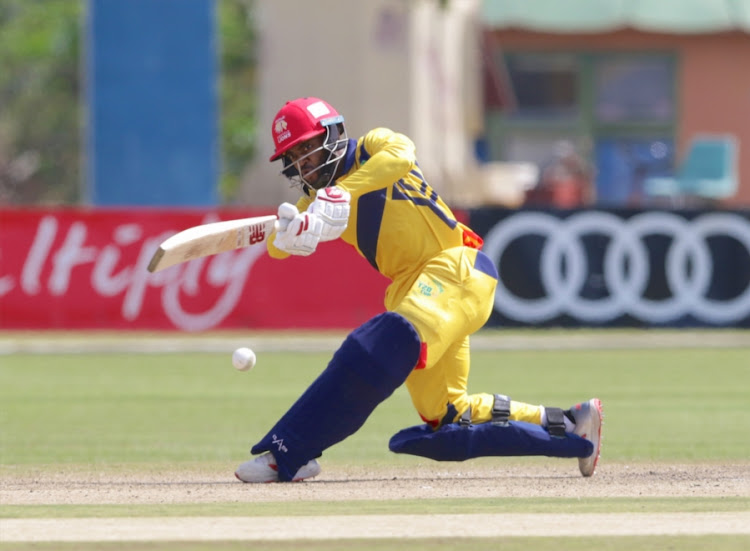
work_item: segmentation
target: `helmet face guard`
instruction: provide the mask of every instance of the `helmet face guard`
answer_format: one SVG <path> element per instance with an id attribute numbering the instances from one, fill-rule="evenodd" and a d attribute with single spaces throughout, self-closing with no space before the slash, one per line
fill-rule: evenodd
<path id="1" fill-rule="evenodd" d="M 291 183 L 295 187 L 301 188 L 303 192 L 310 194 L 310 190 L 316 190 L 330 186 L 333 182 L 339 164 L 345 153 L 348 140 L 343 122 L 343 117 L 336 117 L 341 120 L 325 126 L 326 135 L 322 145 L 314 149 L 292 163 L 285 154 L 281 156 L 284 167 L 281 172 Z M 303 174 L 301 166 L 304 160 L 316 154 L 321 151 L 326 152 L 320 164 Z"/>
<path id="2" fill-rule="evenodd" d="M 281 158 L 284 166 L 281 172 L 295 186 L 299 186 L 304 193 L 310 194 L 312 190 L 316 190 L 331 185 L 340 162 L 345 153 L 348 140 L 344 124 L 344 118 L 331 106 L 323 100 L 311 97 L 298 99 L 288 102 L 277 114 L 272 125 L 272 135 L 274 139 L 275 151 L 269 160 L 274 161 Z M 326 133 L 321 146 L 292 162 L 287 155 L 291 148 Z M 322 151 L 326 152 L 317 167 L 303 173 L 301 161 Z"/>

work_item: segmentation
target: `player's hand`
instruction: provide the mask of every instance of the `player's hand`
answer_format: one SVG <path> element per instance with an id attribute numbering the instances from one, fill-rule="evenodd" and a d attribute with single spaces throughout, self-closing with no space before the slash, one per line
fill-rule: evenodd
<path id="1" fill-rule="evenodd" d="M 334 240 L 340 237 L 347 227 L 350 210 L 350 205 L 351 197 L 350 193 L 336 186 L 332 186 L 318 190 L 316 194 L 316 198 L 311 204 L 308 211 L 316 215 L 322 222 L 321 241 L 327 241 Z"/>
<path id="2" fill-rule="evenodd" d="M 293 204 L 287 202 L 283 202 L 278 208 L 277 214 L 278 218 L 278 231 L 285 231 L 292 219 L 299 214 L 297 207 Z"/>
<path id="3" fill-rule="evenodd" d="M 320 240 L 323 223 L 316 215 L 306 212 L 298 214 L 288 221 L 284 230 L 279 230 L 274 239 L 274 245 L 279 249 L 289 254 L 304 256 L 308 256 L 314 252 Z"/>

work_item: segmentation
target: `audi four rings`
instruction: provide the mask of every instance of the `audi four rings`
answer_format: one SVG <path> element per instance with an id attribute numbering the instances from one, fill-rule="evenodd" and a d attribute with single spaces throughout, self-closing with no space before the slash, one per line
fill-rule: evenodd
<path id="1" fill-rule="evenodd" d="M 564 219 L 549 213 L 528 211 L 513 214 L 499 222 L 487 233 L 483 250 L 499 268 L 505 251 L 517 240 L 526 236 L 541 236 L 542 242 L 538 264 L 525 263 L 523 267 L 538 270 L 542 296 L 532 298 L 519 296 L 504 284 L 502 270 L 495 297 L 495 310 L 508 318 L 527 323 L 539 323 L 566 314 L 585 322 L 602 323 L 627 315 L 647 323 L 665 323 L 689 315 L 701 322 L 714 325 L 726 325 L 750 318 L 750 220 L 733 213 L 706 213 L 689 220 L 677 214 L 662 211 L 646 212 L 626 218 L 604 211 L 580 211 Z M 716 272 L 732 267 L 720 266 L 709 245 L 709 238 L 733 239 L 743 247 L 746 258 L 738 260 L 742 273 L 731 275 L 739 279 L 740 290 L 727 299 L 718 300 L 707 296 Z M 656 268 L 651 266 L 646 237 L 661 236 L 669 241 L 663 261 L 664 274 L 670 295 L 662 299 L 648 298 L 647 288 Z M 600 275 L 591 273 L 584 237 L 601 236 L 606 238 Z M 590 297 L 581 294 L 591 276 L 602 278 L 607 291 L 604 296 Z"/>

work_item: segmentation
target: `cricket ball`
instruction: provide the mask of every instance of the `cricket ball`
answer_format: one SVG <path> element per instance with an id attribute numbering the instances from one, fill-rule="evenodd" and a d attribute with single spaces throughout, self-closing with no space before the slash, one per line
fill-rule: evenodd
<path id="1" fill-rule="evenodd" d="M 235 368 L 240 371 L 246 371 L 252 369 L 256 362 L 256 355 L 250 348 L 242 347 L 235 350 L 232 356 L 232 363 Z"/>

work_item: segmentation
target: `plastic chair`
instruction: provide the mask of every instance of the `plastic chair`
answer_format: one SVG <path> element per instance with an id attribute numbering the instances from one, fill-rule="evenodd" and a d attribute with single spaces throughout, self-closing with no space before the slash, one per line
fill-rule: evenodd
<path id="1" fill-rule="evenodd" d="M 730 197 L 736 193 L 738 185 L 737 170 L 737 139 L 733 136 L 698 136 L 692 140 L 688 153 L 679 167 L 674 177 L 649 177 L 644 182 L 644 192 L 649 197 L 665 197 L 677 200 L 690 197 L 711 200 L 720 200 Z"/>

